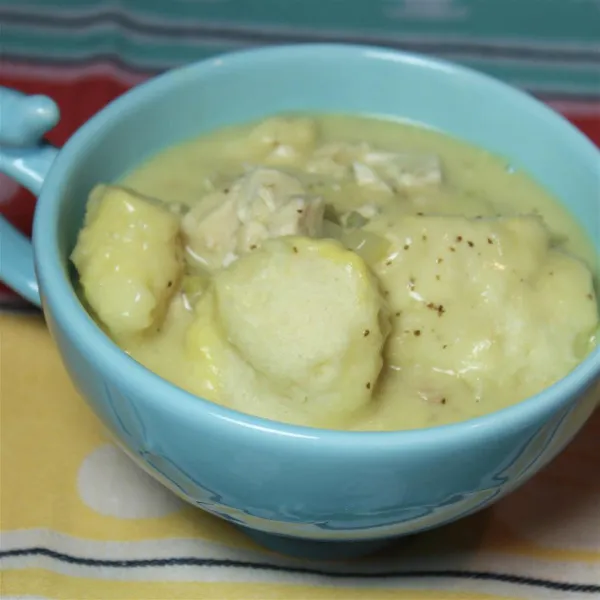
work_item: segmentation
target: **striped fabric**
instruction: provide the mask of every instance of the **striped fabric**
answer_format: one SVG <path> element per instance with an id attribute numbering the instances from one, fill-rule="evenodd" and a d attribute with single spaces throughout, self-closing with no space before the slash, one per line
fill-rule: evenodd
<path id="1" fill-rule="evenodd" d="M 2 420 L 0 596 L 4 598 L 118 599 L 281 600 L 377 599 L 600 598 L 600 411 L 570 448 L 542 474 L 490 510 L 444 528 L 403 541 L 382 556 L 346 564 L 317 564 L 291 560 L 263 551 L 225 523 L 179 502 L 137 469 L 115 448 L 71 387 L 40 316 L 5 289 L 0 294 Z M 528 89 L 564 114 L 600 145 L 600 1 L 594 0 L 228 0 L 0 0 L 0 83 L 28 92 L 49 94 L 59 103 L 63 119 L 48 139 L 60 146 L 80 125 L 112 99 L 156 72 L 213 54 L 248 46 L 326 40 L 370 43 L 428 53 L 465 63 Z M 30 230 L 35 199 L 0 175 L 0 211 L 27 234 Z"/>
<path id="2" fill-rule="evenodd" d="M 372 43 L 433 53 L 466 63 L 540 92 L 585 96 L 594 96 L 600 92 L 597 70 L 600 59 L 597 28 L 600 11 L 598 0 L 487 0 L 374 0 L 370 2 L 331 0 L 260 0 L 195 0 L 98 2 L 94 0 L 65 0 L 54 2 L 1 0 L 0 7 L 4 53 L 10 59 L 43 61 L 47 64 L 70 64 L 101 57 L 144 73 L 152 72 L 230 49 L 253 45 L 327 40 Z"/>

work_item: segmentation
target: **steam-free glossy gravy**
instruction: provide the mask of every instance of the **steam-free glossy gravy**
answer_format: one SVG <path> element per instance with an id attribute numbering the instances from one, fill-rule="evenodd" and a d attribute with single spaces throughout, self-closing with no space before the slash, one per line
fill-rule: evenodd
<path id="1" fill-rule="evenodd" d="M 508 162 L 437 132 L 395 122 L 347 116 L 277 116 L 259 123 L 223 130 L 171 148 L 138 167 L 116 186 L 98 186 L 91 195 L 86 221 L 73 256 L 85 299 L 101 326 L 125 351 L 154 372 L 197 395 L 250 414 L 303 425 L 358 430 L 414 429 L 461 421 L 514 404 L 554 383 L 576 366 L 597 343 L 598 310 L 591 272 L 595 264 L 594 253 L 577 224 L 540 186 Z"/>

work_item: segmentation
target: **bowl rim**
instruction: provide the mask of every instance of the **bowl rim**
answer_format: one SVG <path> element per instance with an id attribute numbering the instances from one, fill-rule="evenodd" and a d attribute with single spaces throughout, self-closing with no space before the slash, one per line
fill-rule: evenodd
<path id="1" fill-rule="evenodd" d="M 537 394 L 508 407 L 464 421 L 414 430 L 368 431 L 333 430 L 288 424 L 240 412 L 194 395 L 165 380 L 130 357 L 103 332 L 81 304 L 63 264 L 57 231 L 60 214 L 63 184 L 78 165 L 77 154 L 122 112 L 131 109 L 143 98 L 168 89 L 178 78 L 209 76 L 212 70 L 248 68 L 265 61 L 282 63 L 290 59 L 314 60 L 326 54 L 348 61 L 361 58 L 416 65 L 424 69 L 443 71 L 461 77 L 466 85 L 483 86 L 487 93 L 502 94 L 551 124 L 582 157 L 600 166 L 600 152 L 589 139 L 561 116 L 528 94 L 488 75 L 470 68 L 432 57 L 377 46 L 331 43 L 289 44 L 236 51 L 218 55 L 168 71 L 132 88 L 106 106 L 77 130 L 60 151 L 44 184 L 35 212 L 33 238 L 36 269 L 45 306 L 78 350 L 94 361 L 99 372 L 110 374 L 132 390 L 144 390 L 142 403 L 152 404 L 157 411 L 177 412 L 180 418 L 205 421 L 209 418 L 237 429 L 241 426 L 253 431 L 300 439 L 315 440 L 334 450 L 360 443 L 362 451 L 382 449 L 404 449 L 443 443 L 458 443 L 467 436 L 486 439 L 501 429 L 520 429 L 570 404 L 573 398 L 595 383 L 600 376 L 600 345 L 563 378 Z"/>

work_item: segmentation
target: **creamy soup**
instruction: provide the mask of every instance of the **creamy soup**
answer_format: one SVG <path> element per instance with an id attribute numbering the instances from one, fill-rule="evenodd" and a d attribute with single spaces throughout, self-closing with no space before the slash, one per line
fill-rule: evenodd
<path id="1" fill-rule="evenodd" d="M 224 130 L 167 149 L 112 185 L 100 185 L 92 191 L 84 225 L 72 258 L 79 274 L 82 297 L 101 326 L 123 350 L 155 373 L 198 396 L 250 414 L 296 424 L 350 430 L 392 430 L 428 427 L 460 421 L 501 409 L 543 390 L 573 369 L 595 346 L 598 333 L 598 309 L 592 274 L 595 267 L 594 252 L 577 224 L 539 185 L 506 161 L 435 131 L 396 122 L 357 117 L 291 115 Z"/>

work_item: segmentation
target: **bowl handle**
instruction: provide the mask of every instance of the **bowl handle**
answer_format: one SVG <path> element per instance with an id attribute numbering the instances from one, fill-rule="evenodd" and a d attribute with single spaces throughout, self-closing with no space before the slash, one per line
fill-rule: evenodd
<path id="1" fill-rule="evenodd" d="M 28 96 L 14 90 L 0 86 L 0 172 L 6 174 L 31 191 L 34 195 L 39 196 L 45 178 L 58 152 L 56 148 L 43 141 L 44 134 L 55 126 L 59 119 L 59 110 L 55 103 L 48 97 L 36 95 Z M 0 216 L 0 279 L 30 302 L 40 306 L 39 291 L 34 269 L 33 251 L 30 240 Z"/>

